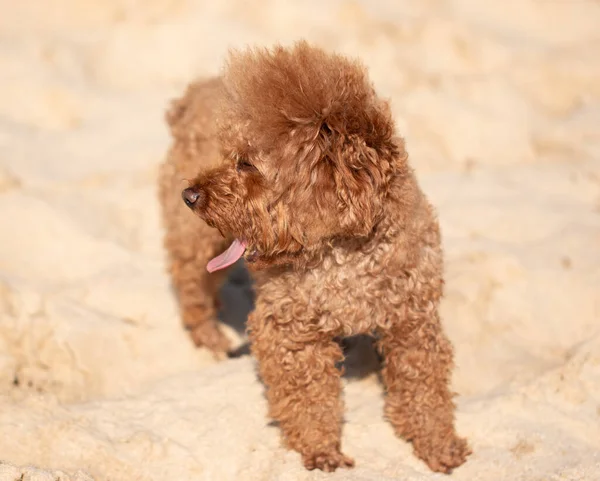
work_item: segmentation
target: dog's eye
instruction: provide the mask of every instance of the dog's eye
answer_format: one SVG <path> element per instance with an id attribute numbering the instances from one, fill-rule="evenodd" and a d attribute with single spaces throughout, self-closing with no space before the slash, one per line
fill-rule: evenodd
<path id="1" fill-rule="evenodd" d="M 257 168 L 246 159 L 244 158 L 239 158 L 236 164 L 236 168 L 238 172 L 243 171 L 249 172 L 250 171 L 255 171 L 256 169 Z"/>

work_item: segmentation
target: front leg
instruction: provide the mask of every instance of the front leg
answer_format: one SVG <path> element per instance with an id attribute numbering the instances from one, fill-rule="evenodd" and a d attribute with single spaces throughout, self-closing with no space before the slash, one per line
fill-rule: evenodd
<path id="1" fill-rule="evenodd" d="M 279 324 L 272 317 L 264 318 L 256 310 L 248 321 L 252 351 L 259 363 L 260 374 L 267 389 L 270 416 L 278 421 L 286 446 L 299 452 L 307 469 L 319 469 L 330 472 L 339 467 L 351 467 L 355 462 L 340 451 L 343 408 L 341 396 L 341 373 L 335 364 L 343 358 L 341 349 L 331 335 L 317 332 L 300 332 L 291 323 Z"/>
<path id="2" fill-rule="evenodd" d="M 441 283 L 432 276 L 420 277 L 418 272 L 409 283 L 416 287 L 410 290 L 406 304 L 387 329 L 382 329 L 379 343 L 384 357 L 383 379 L 387 389 L 385 412 L 398 435 L 413 443 L 415 454 L 427 463 L 432 470 L 447 473 L 464 463 L 471 451 L 465 439 L 458 436 L 454 426 L 454 415 L 455 407 L 449 387 L 453 362 L 453 352 L 451 344 L 443 332 L 438 313 L 438 302 L 441 295 Z"/>

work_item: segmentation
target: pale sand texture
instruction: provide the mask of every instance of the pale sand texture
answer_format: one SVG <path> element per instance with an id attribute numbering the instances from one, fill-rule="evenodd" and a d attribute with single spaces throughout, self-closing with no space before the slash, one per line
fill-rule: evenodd
<path id="1" fill-rule="evenodd" d="M 280 448 L 277 428 L 268 425 L 262 389 L 249 356 L 216 364 L 206 352 L 194 349 L 180 326 L 164 264 L 155 187 L 156 169 L 170 141 L 162 117 L 167 101 L 195 76 L 217 73 L 229 45 L 287 43 L 299 37 L 364 59 L 381 94 L 389 97 L 423 187 L 439 209 L 447 255 L 447 294 L 442 308 L 446 327 L 457 349 L 458 430 L 470 439 L 476 453 L 449 478 L 459 480 L 600 480 L 600 2 L 573 0 L 438 0 L 340 2 L 302 1 L 219 2 L 196 0 L 2 1 L 0 10 L 0 480 L 310 480 L 403 480 L 448 479 L 431 473 L 382 418 L 382 391 L 375 374 L 347 381 L 344 450 L 358 461 L 356 469 L 328 475 L 303 470 L 298 455 Z"/>

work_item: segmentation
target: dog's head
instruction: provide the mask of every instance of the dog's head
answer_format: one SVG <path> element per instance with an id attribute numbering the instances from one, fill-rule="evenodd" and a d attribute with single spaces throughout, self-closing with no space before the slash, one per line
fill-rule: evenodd
<path id="1" fill-rule="evenodd" d="M 228 251 L 209 263 L 209 271 L 225 267 L 244 255 L 247 261 L 257 267 L 304 262 L 320 252 L 336 238 L 368 236 L 381 218 L 390 183 L 405 160 L 403 145 L 393 140 L 394 127 L 388 104 L 378 99 L 361 64 L 336 55 L 330 55 L 301 41 L 292 48 L 277 47 L 272 50 L 250 50 L 231 54 L 223 78 L 223 96 L 218 115 L 218 134 L 224 161 L 220 167 L 200 173 L 191 186 L 183 192 L 184 201 L 211 226 L 236 239 Z"/>

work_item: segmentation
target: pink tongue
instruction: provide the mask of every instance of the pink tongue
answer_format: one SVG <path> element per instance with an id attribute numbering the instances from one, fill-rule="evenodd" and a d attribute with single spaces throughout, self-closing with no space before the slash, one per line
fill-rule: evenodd
<path id="1" fill-rule="evenodd" d="M 218 270 L 223 269 L 231 265 L 241 258 L 246 248 L 245 242 L 235 239 L 231 245 L 226 251 L 209 261 L 207 265 L 207 270 L 211 273 Z"/>

